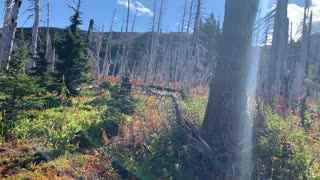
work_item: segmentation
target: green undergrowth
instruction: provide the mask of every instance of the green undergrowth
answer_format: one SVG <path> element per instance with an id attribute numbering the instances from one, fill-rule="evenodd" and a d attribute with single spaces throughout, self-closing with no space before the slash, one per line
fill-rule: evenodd
<path id="1" fill-rule="evenodd" d="M 319 162 L 320 158 L 320 153 L 319 149 L 320 145 L 319 136 L 319 118 L 309 119 L 314 122 L 312 128 L 307 131 L 301 125 L 300 118 L 292 115 L 285 119 L 282 119 L 280 115 L 273 113 L 271 109 L 267 107 L 261 108 L 255 124 L 256 128 L 256 141 L 255 154 L 254 177 L 262 179 L 320 179 L 320 166 Z"/>

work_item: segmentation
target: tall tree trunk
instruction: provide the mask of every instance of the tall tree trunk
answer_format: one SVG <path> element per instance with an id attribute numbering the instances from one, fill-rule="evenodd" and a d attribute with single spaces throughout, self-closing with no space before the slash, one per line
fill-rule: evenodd
<path id="1" fill-rule="evenodd" d="M 13 45 L 14 45 L 17 22 L 19 15 L 20 9 L 22 2 L 22 0 L 7 0 L 6 3 L 6 9 L 3 26 L 2 33 L 2 35 L 0 39 L 0 66 L 3 67 L 9 68 L 9 64 L 13 50 Z"/>
<path id="2" fill-rule="evenodd" d="M 157 29 L 157 33 L 160 33 L 161 31 L 162 22 L 163 10 L 163 5 L 164 1 L 163 3 L 164 0 L 161 0 L 161 3 L 159 13 L 158 24 Z"/>
<path id="3" fill-rule="evenodd" d="M 185 19 L 187 11 L 187 6 L 188 0 L 185 0 L 184 9 L 182 20 L 181 26 L 182 24 L 181 28 L 181 32 L 183 33 L 185 28 L 184 25 L 185 27 Z"/>
<path id="4" fill-rule="evenodd" d="M 92 34 L 94 27 L 94 20 L 92 19 L 90 19 L 88 31 L 87 36 L 87 43 L 89 43 L 90 45 L 91 41 Z"/>
<path id="5" fill-rule="evenodd" d="M 153 18 L 151 34 L 150 40 L 149 61 L 146 63 L 148 64 L 147 66 L 146 81 L 147 82 L 145 82 L 147 86 L 150 85 L 154 77 L 154 72 L 155 66 L 154 68 L 155 62 L 155 27 L 156 15 L 154 14 Z M 154 1 L 154 12 L 156 12 L 156 1 Z"/>
<path id="6" fill-rule="evenodd" d="M 271 57 L 268 66 L 268 71 L 267 90 L 270 94 L 268 101 L 271 102 L 274 95 L 279 95 L 282 87 L 282 83 L 285 64 L 287 50 L 289 25 L 289 21 L 287 15 L 287 10 L 288 0 L 278 0 L 276 12 L 275 17 L 274 29 L 273 33 L 272 44 Z"/>
<path id="7" fill-rule="evenodd" d="M 138 11 L 136 10 L 133 20 L 131 32 L 134 32 L 135 24 Z"/>
<path id="8" fill-rule="evenodd" d="M 197 0 L 198 4 L 197 3 L 197 8 L 194 27 L 193 33 L 192 46 L 192 56 L 195 56 L 196 52 L 196 48 L 198 39 L 198 34 L 200 22 L 200 18 L 202 1 L 201 0 Z"/>
<path id="9" fill-rule="evenodd" d="M 115 21 L 116 8 L 113 13 L 112 19 L 110 27 L 109 35 L 106 46 L 105 51 L 104 61 L 103 70 L 102 75 L 103 73 L 103 75 L 104 80 L 107 76 L 108 77 L 110 65 L 111 63 L 111 44 L 113 31 L 114 19 Z"/>
<path id="10" fill-rule="evenodd" d="M 311 37 L 312 33 L 313 17 L 313 12 L 311 8 L 311 10 L 309 20 L 308 30 L 307 41 L 307 58 L 306 73 L 307 77 L 309 74 L 309 68 L 311 61 L 310 63 L 311 59 Z"/>
<path id="11" fill-rule="evenodd" d="M 29 61 L 28 68 L 30 69 L 34 68 L 36 66 L 35 61 L 35 60 L 37 56 L 37 50 L 38 32 L 39 28 L 40 14 L 39 16 L 40 10 L 40 4 L 39 0 L 34 0 L 34 22 L 32 30 L 32 33 L 31 44 L 29 48 L 29 58 L 28 63 Z"/>
<path id="12" fill-rule="evenodd" d="M 191 0 L 190 8 L 189 12 L 189 16 L 187 28 L 187 33 L 189 33 L 190 32 L 191 24 L 193 13 L 193 8 L 194 0 Z"/>
<path id="13" fill-rule="evenodd" d="M 214 175 L 216 179 L 250 179 L 250 173 L 240 165 L 244 157 L 238 153 L 246 151 L 241 147 L 247 148 L 246 136 L 243 131 L 251 128 L 247 112 L 247 95 L 246 86 L 248 77 L 249 67 L 248 48 L 251 42 L 252 38 L 253 27 L 258 7 L 259 0 L 226 0 L 225 14 L 222 37 L 220 41 L 219 56 L 215 78 L 211 85 L 209 99 L 206 113 L 203 125 L 201 131 L 204 138 L 213 150 L 214 162 L 222 162 L 213 164 L 216 171 Z M 247 156 L 246 158 L 251 158 Z"/>
<path id="14" fill-rule="evenodd" d="M 292 87 L 290 93 L 289 100 L 290 98 L 290 104 L 295 104 L 300 97 L 304 95 L 304 90 L 303 84 L 306 73 L 305 73 L 308 55 L 308 49 L 307 51 L 308 43 L 308 36 L 307 17 L 307 13 L 309 9 L 307 0 L 305 2 L 304 18 L 303 23 L 303 27 L 301 45 L 301 49 L 300 58 L 297 63 L 296 61 L 295 68 L 295 75 L 293 80 L 292 81 Z"/>
<path id="15" fill-rule="evenodd" d="M 128 31 L 129 26 L 130 12 L 130 8 L 131 4 L 130 0 L 127 1 L 128 5 L 127 12 L 126 27 L 126 34 Z"/>
<path id="16" fill-rule="evenodd" d="M 47 72 L 54 72 L 55 54 L 55 50 L 52 46 L 52 43 L 50 33 L 50 4 L 49 0 L 47 0 L 47 17 L 46 24 L 47 22 L 46 39 L 45 56 L 46 61 L 47 59 Z"/>

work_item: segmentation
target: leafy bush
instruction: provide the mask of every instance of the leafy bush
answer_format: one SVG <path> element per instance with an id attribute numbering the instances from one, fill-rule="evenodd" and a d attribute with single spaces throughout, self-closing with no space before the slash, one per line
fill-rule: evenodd
<path id="1" fill-rule="evenodd" d="M 187 84 L 183 84 L 180 91 L 181 96 L 183 100 L 187 100 L 189 98 L 190 94 L 190 89 L 188 85 Z"/>
<path id="2" fill-rule="evenodd" d="M 285 120 L 282 119 L 278 114 L 274 114 L 270 108 L 265 108 L 260 110 L 256 122 L 257 129 L 256 134 L 257 136 L 256 161 L 254 176 L 261 179 L 313 179 L 320 178 L 320 174 L 318 161 L 319 152 L 314 150 L 319 148 L 319 143 L 312 144 L 308 143 L 314 138 L 305 132 L 303 127 L 301 127 L 299 118 L 292 116 Z"/>
<path id="3" fill-rule="evenodd" d="M 111 87 L 111 83 L 109 81 L 105 80 L 106 81 L 103 81 L 100 85 L 101 88 L 105 89 L 109 89 Z"/>
<path id="4" fill-rule="evenodd" d="M 172 112 L 172 103 L 170 99 L 162 99 L 162 101 L 154 97 L 150 97 L 145 102 L 141 102 L 136 110 L 131 123 L 119 123 L 119 134 L 110 140 L 107 147 L 107 152 L 112 156 L 113 160 L 117 162 L 131 173 L 142 179 L 198 179 L 203 179 L 202 174 L 204 171 L 203 161 L 201 161 L 200 155 L 192 149 L 187 136 L 176 124 L 174 112 Z M 182 103 L 186 105 L 190 102 L 188 100 Z M 184 113 L 190 109 L 183 108 Z M 198 110 L 199 111 L 201 106 L 197 106 Z M 205 108 L 200 111 L 204 112 Z"/>
<path id="5" fill-rule="evenodd" d="M 103 117 L 103 121 L 98 125 L 100 127 L 96 127 L 89 131 L 101 137 L 101 133 L 100 129 L 104 129 L 107 133 L 109 137 L 112 137 L 117 135 L 119 126 L 118 125 L 121 119 L 125 119 L 123 118 L 127 116 L 133 114 L 137 103 L 139 101 L 131 96 L 126 96 L 122 94 L 121 93 L 121 89 L 119 85 L 117 84 L 110 84 L 110 87 L 108 84 L 108 91 L 105 92 L 95 99 L 89 104 L 102 107 L 106 107 L 102 116 Z M 97 132 L 97 128 L 99 129 Z"/>

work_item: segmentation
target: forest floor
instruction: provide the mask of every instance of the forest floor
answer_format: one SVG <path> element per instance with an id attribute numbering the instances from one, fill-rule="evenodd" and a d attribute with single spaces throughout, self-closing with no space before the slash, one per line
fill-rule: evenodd
<path id="1" fill-rule="evenodd" d="M 82 91 L 78 96 L 67 99 L 56 96 L 56 101 L 51 100 L 54 107 L 38 110 L 21 111 L 15 125 L 9 135 L 3 136 L 7 139 L 0 139 L 0 179 L 201 179 L 202 173 L 208 171 L 207 166 L 199 155 L 194 150 L 189 138 L 182 131 L 171 99 L 152 95 L 135 86 L 129 94 L 121 88 L 118 83 L 107 83 L 101 85 L 102 88 Z M 303 113 L 297 109 L 293 112 L 288 110 L 283 110 L 281 101 L 274 101 L 279 102 L 274 109 L 264 105 L 253 104 L 255 111 L 250 113 L 254 119 L 252 123 L 255 137 L 253 141 L 254 152 L 253 156 L 254 162 L 253 176 L 258 179 L 273 179 L 269 177 L 280 179 L 320 179 L 320 105 L 310 100 Z M 199 88 L 184 91 L 174 93 L 177 99 L 182 115 L 191 122 L 196 129 L 200 129 L 205 114 L 208 98 L 208 92 L 206 88 Z M 303 116 L 304 126 L 300 123 Z"/>
<path id="2" fill-rule="evenodd" d="M 156 152 L 159 145 L 155 141 L 161 138 L 161 133 L 165 134 L 169 126 L 167 124 L 173 123 L 175 118 L 170 99 L 149 96 L 134 88 L 132 95 L 134 102 L 133 112 L 126 112 L 130 107 L 120 107 L 124 104 L 117 104 L 118 101 L 112 91 L 99 89 L 100 90 L 88 90 L 82 93 L 77 97 L 70 99 L 67 105 L 38 111 L 38 110 L 27 112 L 28 116 L 19 121 L 9 140 L 0 142 L 0 179 L 122 179 L 126 178 L 135 179 L 136 175 L 140 177 L 151 177 L 147 174 L 140 174 L 144 171 L 150 171 L 160 174 L 168 170 L 151 170 L 151 165 L 147 167 L 150 159 L 160 155 Z M 182 100 L 177 93 L 181 108 L 184 114 L 192 119 L 197 127 L 200 127 L 205 111 L 208 96 L 206 91 L 202 89 L 200 94 L 194 89 L 187 100 Z M 173 150 L 161 146 L 162 150 L 169 154 L 174 154 Z M 175 171 L 179 171 L 179 163 L 173 163 Z M 171 158 L 170 155 L 163 158 Z M 147 162 L 145 165 L 140 162 Z"/>

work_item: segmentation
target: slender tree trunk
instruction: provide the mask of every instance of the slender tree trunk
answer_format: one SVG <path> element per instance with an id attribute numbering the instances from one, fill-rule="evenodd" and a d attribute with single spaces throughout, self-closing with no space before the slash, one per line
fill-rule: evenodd
<path id="1" fill-rule="evenodd" d="M 199 29 L 200 21 L 201 8 L 202 2 L 201 0 L 197 0 L 198 4 L 197 3 L 197 8 L 195 20 L 193 35 L 192 40 L 192 58 L 195 58 L 197 46 L 198 40 L 198 33 Z"/>
<path id="2" fill-rule="evenodd" d="M 128 31 L 129 26 L 130 14 L 130 8 L 131 4 L 130 0 L 126 1 L 128 2 L 127 14 L 126 25 L 126 34 Z"/>
<path id="3" fill-rule="evenodd" d="M 189 33 L 190 32 L 191 24 L 193 13 L 193 8 L 194 0 L 191 0 L 190 8 L 189 12 L 189 16 L 187 28 L 187 33 Z"/>
<path id="4" fill-rule="evenodd" d="M 295 76 L 293 80 L 291 81 L 293 82 L 289 97 L 290 99 L 290 104 L 295 104 L 300 97 L 304 95 L 303 91 L 304 87 L 303 86 L 304 79 L 306 74 L 305 73 L 307 61 L 308 52 L 307 48 L 308 44 L 308 39 L 307 41 L 308 36 L 307 17 L 307 13 L 309 9 L 307 1 L 306 2 L 304 13 L 303 27 L 301 45 L 301 50 L 300 57 L 299 61 L 295 64 Z"/>
<path id="5" fill-rule="evenodd" d="M 93 33 L 94 25 L 94 21 L 95 20 L 91 19 L 89 25 L 87 36 L 87 43 L 91 43 L 92 31 Z"/>
<path id="6" fill-rule="evenodd" d="M 37 50 L 38 34 L 39 28 L 40 14 L 40 4 L 39 0 L 34 0 L 34 22 L 32 30 L 31 44 L 29 48 L 29 59 L 28 68 L 31 69 L 35 67 L 36 66 L 35 61 L 35 60 L 37 57 Z"/>
<path id="7" fill-rule="evenodd" d="M 118 64 L 119 59 L 120 47 L 118 47 L 116 54 L 114 65 L 113 67 L 112 76 L 115 76 L 115 71 Z"/>
<path id="8" fill-rule="evenodd" d="M 309 20 L 308 30 L 307 41 L 307 58 L 306 73 L 307 77 L 309 74 L 309 68 L 311 61 L 310 63 L 311 59 L 311 37 L 312 33 L 313 17 L 313 12 L 311 9 Z"/>
<path id="9" fill-rule="evenodd" d="M 108 77 L 110 65 L 111 63 L 111 45 L 113 30 L 114 21 L 116 12 L 116 8 L 113 13 L 112 19 L 110 27 L 109 35 L 106 46 L 105 51 L 104 61 L 103 70 L 103 78 L 106 79 L 104 78 Z"/>
<path id="10" fill-rule="evenodd" d="M 137 15 L 138 11 L 136 10 L 133 21 L 132 26 L 131 32 L 134 32 L 134 29 Z"/>
<path id="11" fill-rule="evenodd" d="M 155 66 L 154 68 L 155 54 L 155 25 L 156 15 L 154 14 L 153 18 L 152 27 L 150 43 L 150 51 L 148 65 L 146 77 L 146 82 L 145 82 L 147 86 L 151 83 L 153 79 L 154 72 Z M 156 12 L 156 1 L 154 1 L 154 12 Z"/>
<path id="12" fill-rule="evenodd" d="M 45 57 L 47 61 L 47 72 L 54 72 L 55 54 L 55 50 L 52 46 L 51 38 L 50 33 L 50 4 L 49 0 L 47 0 L 47 17 L 46 24 L 47 22 L 46 39 L 45 56 Z"/>
<path id="13" fill-rule="evenodd" d="M 187 9 L 187 6 L 188 0 L 185 0 L 184 9 L 182 20 L 181 27 L 181 31 L 183 34 L 185 27 L 184 28 L 185 25 L 185 21 L 186 15 L 187 11 L 186 13 Z"/>
<path id="14" fill-rule="evenodd" d="M 268 71 L 267 90 L 270 94 L 268 101 L 272 102 L 274 96 L 280 94 L 282 83 L 285 64 L 287 49 L 288 39 L 289 21 L 287 15 L 287 10 L 288 0 L 278 0 L 277 4 L 277 8 L 276 10 L 273 36 L 272 43 L 271 58 L 268 66 L 269 70 Z"/>
<path id="15" fill-rule="evenodd" d="M 222 37 L 220 41 L 219 56 L 215 78 L 211 85 L 209 99 L 206 113 L 202 129 L 202 134 L 205 139 L 213 150 L 213 158 L 212 162 L 222 162 L 220 163 L 213 163 L 215 172 L 213 177 L 209 177 L 212 179 L 250 179 L 250 168 L 246 169 L 250 164 L 250 155 L 240 154 L 246 151 L 242 148 L 250 148 L 247 141 L 250 141 L 243 131 L 251 128 L 247 112 L 247 95 L 246 86 L 248 77 L 249 67 L 248 48 L 252 39 L 253 27 L 258 7 L 259 0 L 226 0 L 225 14 Z M 248 162 L 244 168 L 242 161 Z"/>
<path id="16" fill-rule="evenodd" d="M 160 33 L 161 32 L 162 24 L 163 9 L 163 6 L 164 0 L 161 0 L 161 3 L 159 13 L 158 24 L 157 29 L 157 33 Z"/>

